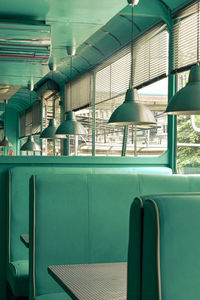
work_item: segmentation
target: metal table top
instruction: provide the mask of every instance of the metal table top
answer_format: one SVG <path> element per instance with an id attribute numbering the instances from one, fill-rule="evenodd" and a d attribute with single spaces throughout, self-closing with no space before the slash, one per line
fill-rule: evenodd
<path id="1" fill-rule="evenodd" d="M 23 234 L 19 236 L 21 237 L 20 238 L 23 243 L 24 243 L 27 248 L 29 248 L 29 235 L 27 234 Z"/>
<path id="2" fill-rule="evenodd" d="M 48 269 L 49 274 L 53 277 L 56 281 L 68 294 L 72 299 L 77 300 L 126 300 L 127 284 L 127 263 L 97 263 L 99 264 L 73 265 L 69 265 L 49 266 Z"/>

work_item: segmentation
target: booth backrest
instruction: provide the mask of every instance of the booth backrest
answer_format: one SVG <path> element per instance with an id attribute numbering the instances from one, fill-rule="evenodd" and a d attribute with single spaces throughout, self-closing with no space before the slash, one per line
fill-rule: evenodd
<path id="1" fill-rule="evenodd" d="M 35 176 L 31 183 L 30 212 L 30 232 L 32 232 L 34 244 L 30 244 L 31 259 L 30 260 L 30 276 L 32 285 L 35 289 L 36 296 L 43 294 L 53 293 L 61 291 L 59 287 L 48 274 L 47 269 L 48 265 L 63 264 L 90 263 L 127 261 L 127 257 L 129 224 L 129 213 L 131 204 L 134 197 L 143 194 L 148 194 L 153 191 L 160 190 L 164 193 L 170 193 L 183 191 L 196 191 L 200 192 L 200 176 L 160 175 L 138 175 L 96 174 L 66 174 L 53 176 L 49 173 Z M 140 283 L 137 288 L 140 289 Z"/>
<path id="2" fill-rule="evenodd" d="M 179 299 L 184 300 L 200 298 L 200 261 L 199 257 L 200 249 L 200 241 L 199 237 L 200 227 L 200 194 L 188 193 L 182 194 L 148 196 L 143 198 L 144 208 L 143 235 L 142 286 L 142 300 L 175 300 Z"/>
<path id="3" fill-rule="evenodd" d="M 51 173 L 53 177 L 56 174 L 115 174 L 150 174 L 171 174 L 171 169 L 162 167 L 141 167 L 135 168 L 127 167 L 111 167 L 109 168 L 104 166 L 92 167 L 50 167 L 38 167 L 30 166 L 28 167 L 20 167 L 12 168 L 9 172 L 9 239 L 8 237 L 9 245 L 8 249 L 9 255 L 9 261 L 15 261 L 28 259 L 28 249 L 26 249 L 20 240 L 20 235 L 28 233 L 28 214 L 29 192 L 29 180 L 32 174 L 46 174 Z"/>
<path id="4" fill-rule="evenodd" d="M 95 174 L 91 175 L 79 175 L 75 174 L 71 175 L 66 175 L 57 175 L 53 177 L 50 175 L 40 175 L 36 176 L 31 200 L 32 206 L 29 212 L 33 212 L 35 206 L 35 215 L 31 214 L 30 219 L 30 232 L 35 233 L 34 239 L 35 243 L 34 247 L 30 243 L 30 250 L 35 255 L 30 261 L 30 276 L 33 280 L 35 288 L 36 295 L 59 292 L 60 288 L 48 274 L 47 269 L 48 265 L 63 264 L 90 263 L 127 261 L 128 225 L 129 210 L 133 197 L 134 193 L 138 194 L 139 190 L 138 175 L 99 175 Z"/>

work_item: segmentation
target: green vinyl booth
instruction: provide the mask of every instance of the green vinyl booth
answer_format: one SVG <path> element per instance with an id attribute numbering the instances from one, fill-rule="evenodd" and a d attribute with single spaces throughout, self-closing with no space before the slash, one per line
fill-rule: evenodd
<path id="1" fill-rule="evenodd" d="M 160 175 L 130 174 L 111 174 L 69 174 L 59 175 L 43 174 L 32 177 L 30 185 L 30 227 L 29 231 L 30 237 L 29 259 L 30 269 L 30 300 L 63 300 L 70 299 L 68 295 L 58 285 L 50 276 L 47 269 L 49 265 L 113 262 L 127 261 L 129 233 L 129 214 L 132 201 L 136 196 L 149 193 L 200 192 L 200 176 Z M 134 260 L 129 260 L 136 280 L 133 284 L 129 280 L 128 290 L 128 299 L 139 299 L 142 286 L 141 277 L 141 239 L 139 234 L 137 244 L 140 247 L 138 252 L 133 252 Z M 141 220 L 139 216 L 137 219 L 137 211 L 134 212 L 136 216 L 135 220 L 136 228 L 141 228 Z M 130 257 L 130 242 L 129 244 L 129 259 Z"/>
<path id="2" fill-rule="evenodd" d="M 142 197 L 144 214 L 143 221 L 143 236 L 142 259 L 142 300 L 177 300 L 200 299 L 200 259 L 199 261 L 200 245 L 199 237 L 200 231 L 200 194 L 190 193 L 179 194 L 153 195 Z"/>
<path id="3" fill-rule="evenodd" d="M 123 167 L 125 166 L 117 167 L 113 166 L 107 167 L 104 165 L 93 165 L 85 167 L 70 167 L 72 166 L 47 167 L 43 166 L 17 167 L 10 169 L 8 181 L 9 182 L 8 201 L 9 204 L 8 209 L 8 250 L 7 273 L 7 280 L 11 288 L 12 292 L 16 297 L 21 296 L 28 296 L 29 290 L 29 271 L 28 250 L 20 240 L 20 234 L 28 234 L 28 228 L 29 220 L 28 222 L 29 198 L 29 180 L 32 174 L 51 174 L 52 179 L 57 174 L 99 174 L 119 174 L 123 176 L 126 174 L 166 174 L 170 175 L 172 172 L 170 168 L 162 167 Z M 132 197 L 129 196 L 128 201 L 125 207 L 127 214 Z M 122 246 L 119 251 L 126 253 L 126 246 Z M 122 230 L 127 230 L 127 226 L 125 224 Z M 125 257 L 125 254 L 122 255 L 118 257 Z M 114 197 L 118 197 L 117 193 Z M 102 207 L 100 211 L 104 208 Z M 110 180 L 108 182 L 109 185 Z M 75 180 L 74 183 L 76 185 Z"/>

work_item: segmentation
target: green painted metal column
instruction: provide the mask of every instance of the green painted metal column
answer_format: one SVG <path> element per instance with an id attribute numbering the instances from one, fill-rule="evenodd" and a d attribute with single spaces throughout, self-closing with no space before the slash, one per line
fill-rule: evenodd
<path id="1" fill-rule="evenodd" d="M 40 105 L 41 109 L 41 117 L 40 115 L 41 119 L 41 132 L 40 130 L 41 134 L 43 130 L 43 97 L 41 97 Z M 43 154 L 43 139 L 40 139 L 41 153 L 40 151 L 41 155 L 40 153 L 41 157 Z"/>
<path id="2" fill-rule="evenodd" d="M 96 93 L 96 74 L 97 73 L 93 72 L 93 87 L 92 104 L 92 156 L 95 156 L 95 150 L 96 134 L 96 118 L 95 114 L 96 110 L 95 104 L 96 105 L 95 97 Z"/>
<path id="3" fill-rule="evenodd" d="M 128 125 L 127 125 L 125 126 L 124 127 L 123 140 L 122 147 L 122 151 L 121 156 L 126 156 L 127 141 L 128 135 L 128 128 L 129 130 Z"/>
<path id="4" fill-rule="evenodd" d="M 172 169 L 173 173 L 176 173 L 176 144 L 177 138 L 176 140 L 177 134 L 177 119 L 175 115 L 169 115 L 168 118 L 168 147 L 169 161 L 169 165 Z M 168 25 L 169 35 L 169 68 L 168 89 L 168 100 L 170 100 L 176 92 L 176 76 L 177 75 L 171 74 L 171 72 L 173 68 L 173 60 L 172 56 L 173 46 L 173 37 L 172 33 L 173 21 L 172 19 L 170 25 Z"/>

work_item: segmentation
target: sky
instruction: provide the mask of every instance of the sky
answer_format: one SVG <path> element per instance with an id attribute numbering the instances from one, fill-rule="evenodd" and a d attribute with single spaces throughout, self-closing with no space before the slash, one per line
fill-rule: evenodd
<path id="1" fill-rule="evenodd" d="M 164 79 L 158 81 L 152 84 L 147 86 L 148 87 L 141 88 L 139 91 L 138 89 L 139 94 L 158 95 L 168 95 L 168 78 L 164 78 Z"/>

